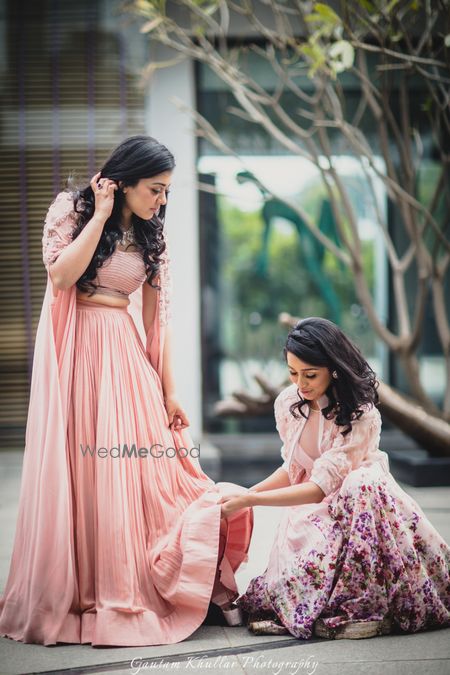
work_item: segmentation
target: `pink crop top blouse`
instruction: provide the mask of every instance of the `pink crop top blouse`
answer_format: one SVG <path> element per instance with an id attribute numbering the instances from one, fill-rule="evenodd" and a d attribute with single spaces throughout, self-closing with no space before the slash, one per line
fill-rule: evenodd
<path id="1" fill-rule="evenodd" d="M 122 298 L 126 298 L 143 284 L 147 276 L 141 251 L 127 251 L 116 249 L 97 271 L 96 278 L 91 282 L 97 286 L 96 293 Z M 47 268 L 54 263 L 61 252 L 72 240 L 72 232 L 76 222 L 75 214 L 73 210 L 73 198 L 69 192 L 60 192 L 49 209 L 44 227 L 43 246 L 43 259 Z"/>
<path id="2" fill-rule="evenodd" d="M 146 279 L 145 266 L 141 252 L 137 251 L 124 251 L 116 249 L 112 255 L 105 261 L 101 267 L 97 269 L 97 274 L 96 279 L 92 281 L 96 286 L 96 293 L 122 298 L 126 298 L 141 286 Z"/>
<path id="3" fill-rule="evenodd" d="M 143 257 L 141 251 L 129 251 L 116 249 L 113 253 L 96 272 L 96 278 L 91 282 L 97 286 L 96 292 L 117 297 L 126 298 L 143 284 L 147 277 Z M 71 243 L 73 230 L 76 224 L 76 215 L 73 209 L 73 197 L 70 192 L 63 191 L 58 194 L 48 211 L 45 221 L 42 241 L 43 251 L 43 261 L 48 271 L 63 249 Z M 169 257 L 166 238 L 164 233 L 166 248 L 161 258 L 160 275 L 158 282 L 161 287 L 159 302 L 159 309 L 161 324 L 165 326 L 171 317 L 170 299 L 171 295 L 171 278 L 169 266 Z"/>

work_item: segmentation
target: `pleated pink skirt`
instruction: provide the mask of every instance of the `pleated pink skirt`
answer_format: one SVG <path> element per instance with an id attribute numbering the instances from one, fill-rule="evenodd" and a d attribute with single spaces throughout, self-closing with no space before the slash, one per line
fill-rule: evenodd
<path id="1" fill-rule="evenodd" d="M 128 308 L 114 308 L 77 300 L 73 374 L 68 425 L 68 447 L 73 498 L 74 544 L 78 589 L 58 641 L 99 645 L 133 646 L 175 643 L 187 637 L 200 626 L 206 614 L 213 590 L 217 570 L 220 528 L 220 487 L 204 474 L 195 460 L 198 449 L 181 447 L 179 434 L 169 429 L 160 379 L 150 363 Z M 253 523 L 251 511 L 246 510 L 229 519 L 222 568 L 222 581 L 232 597 L 237 596 L 233 573 L 246 557 Z"/>

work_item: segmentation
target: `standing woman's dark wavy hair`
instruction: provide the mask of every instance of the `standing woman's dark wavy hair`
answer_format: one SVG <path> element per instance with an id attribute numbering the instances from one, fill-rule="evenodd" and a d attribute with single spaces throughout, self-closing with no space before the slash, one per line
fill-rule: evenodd
<path id="1" fill-rule="evenodd" d="M 352 421 L 360 418 L 364 411 L 364 406 L 378 403 L 377 382 L 375 373 L 364 358 L 357 346 L 352 343 L 338 326 L 332 322 L 322 318 L 312 317 L 299 321 L 288 335 L 283 352 L 286 360 L 288 351 L 308 365 L 328 368 L 331 376 L 335 371 L 337 378 L 332 377 L 329 387 L 325 393 L 329 400 L 329 405 L 321 411 L 327 419 L 335 418 L 335 424 L 345 427 L 342 432 L 344 436 L 352 430 Z M 298 412 L 306 418 L 303 408 L 309 404 L 298 392 L 299 400 L 290 406 L 290 412 L 298 419 Z"/>
<path id="2" fill-rule="evenodd" d="M 96 271 L 114 252 L 117 241 L 121 239 L 122 233 L 120 226 L 123 205 L 125 201 L 123 187 L 133 187 L 143 178 L 149 178 L 174 169 L 175 165 L 174 157 L 168 149 L 153 138 L 148 136 L 139 135 L 128 138 L 115 148 L 101 169 L 101 177 L 124 183 L 115 191 L 113 210 L 105 225 L 96 249 L 89 265 L 76 284 L 79 289 L 86 292 L 92 289 L 91 295 L 95 290 L 95 284 L 92 283 L 96 276 Z M 166 247 L 163 236 L 165 205 L 161 205 L 158 214 L 146 221 L 133 213 L 131 221 L 136 244 L 142 251 L 148 283 L 158 289 L 152 282 L 159 272 L 161 257 Z M 74 208 L 78 216 L 78 221 L 73 233 L 73 240 L 77 237 L 94 214 L 95 206 L 95 197 L 92 189 L 89 185 L 83 189 L 72 189 L 74 200 Z"/>

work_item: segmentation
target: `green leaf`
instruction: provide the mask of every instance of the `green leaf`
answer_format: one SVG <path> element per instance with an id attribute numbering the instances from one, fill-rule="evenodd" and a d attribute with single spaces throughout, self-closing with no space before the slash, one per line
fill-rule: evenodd
<path id="1" fill-rule="evenodd" d="M 430 95 L 429 97 L 427 97 L 421 105 L 420 108 L 421 106 L 422 111 L 427 112 L 431 112 L 432 108 L 432 99 Z"/>
<path id="2" fill-rule="evenodd" d="M 311 13 L 305 17 L 305 22 L 311 23 L 316 22 L 322 21 L 322 17 L 317 13 Z"/>
<path id="3" fill-rule="evenodd" d="M 325 55 L 323 51 L 317 45 L 305 44 L 299 47 L 299 51 L 309 58 L 313 61 L 320 60 L 325 60 Z"/>
<path id="4" fill-rule="evenodd" d="M 363 8 L 369 12 L 372 12 L 376 9 L 374 4 L 368 0 L 359 0 L 359 4 L 362 5 Z"/>
<path id="5" fill-rule="evenodd" d="M 315 3 L 313 7 L 314 11 L 318 14 L 323 21 L 332 23 L 335 25 L 341 23 L 341 19 L 334 11 L 331 7 L 322 3 Z"/>
<path id="6" fill-rule="evenodd" d="M 395 7 L 399 2 L 401 0 L 391 0 L 391 2 L 385 8 L 385 12 L 388 14 L 390 14 Z"/>
<path id="7" fill-rule="evenodd" d="M 313 43 L 314 44 L 309 43 L 302 45 L 297 50 L 310 60 L 311 65 L 308 71 L 308 77 L 313 77 L 318 70 L 325 66 L 327 61 L 326 56 L 324 52 L 317 44 Z"/>
<path id="8" fill-rule="evenodd" d="M 139 4 L 143 6 L 147 5 L 147 9 L 148 8 L 152 10 L 156 10 L 157 13 L 165 13 L 166 7 L 166 1 L 164 0 L 138 0 Z"/>

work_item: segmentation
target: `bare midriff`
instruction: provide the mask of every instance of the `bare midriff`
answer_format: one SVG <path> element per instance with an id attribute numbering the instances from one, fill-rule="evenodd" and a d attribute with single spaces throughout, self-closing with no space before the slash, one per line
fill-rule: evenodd
<path id="1" fill-rule="evenodd" d="M 81 300 L 84 302 L 88 302 L 96 304 L 101 304 L 114 307 L 126 307 L 130 302 L 128 298 L 121 298 L 108 295 L 101 293 L 95 293 L 91 295 L 82 292 L 77 289 L 76 294 L 77 300 Z"/>

